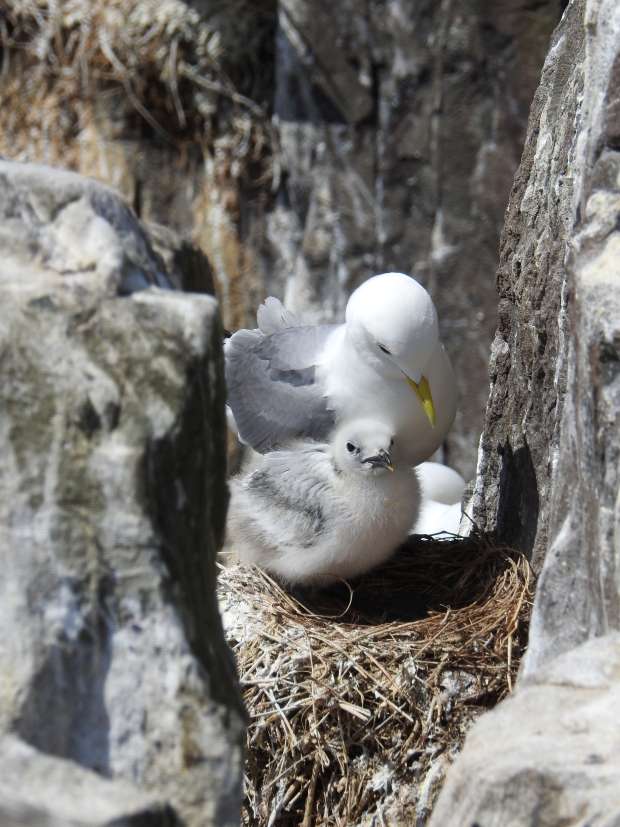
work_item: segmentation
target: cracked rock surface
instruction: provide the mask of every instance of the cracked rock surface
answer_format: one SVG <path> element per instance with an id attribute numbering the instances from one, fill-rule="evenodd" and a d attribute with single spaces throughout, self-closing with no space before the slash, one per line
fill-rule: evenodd
<path id="1" fill-rule="evenodd" d="M 0 161 L 0 536 L 0 622 L 0 729 L 37 751 L 23 774 L 37 785 L 37 766 L 49 781 L 57 772 L 67 797 L 81 784 L 94 792 L 86 824 L 108 824 L 110 808 L 122 818 L 121 800 L 130 802 L 126 824 L 144 807 L 142 824 L 228 825 L 239 823 L 243 718 L 231 656 L 225 644 L 215 601 L 215 554 L 222 540 L 226 504 L 224 395 L 218 308 L 213 297 L 159 289 L 180 279 L 154 250 L 144 229 L 117 194 L 75 174 Z M 45 804 L 52 819 L 79 818 L 79 806 L 52 798 Z M 18 749 L 13 742 L 1 741 L 0 762 L 10 764 Z M 96 811 L 107 790 L 117 805 Z M 153 793 L 159 805 L 143 803 Z"/>
<path id="2" fill-rule="evenodd" d="M 515 695 L 476 723 L 468 735 L 462 754 L 451 770 L 430 824 L 437 827 L 477 823 L 483 827 L 573 824 L 611 827 L 620 823 L 620 773 L 617 710 L 620 697 L 620 583 L 617 572 L 620 541 L 620 51 L 620 6 L 613 0 L 571 0 L 554 35 L 531 112 L 525 151 L 514 185 L 503 234 L 499 275 L 500 317 L 491 360 L 492 381 L 472 506 L 475 519 L 483 528 L 527 552 L 540 573 L 526 651 Z"/>
<path id="3" fill-rule="evenodd" d="M 620 634 L 616 633 L 590 641 L 553 660 L 532 679 L 522 682 L 515 695 L 481 717 L 468 735 L 464 751 L 449 771 L 447 783 L 440 796 L 429 823 L 433 827 L 479 824 L 483 827 L 555 827 L 562 824 L 614 827 L 620 823 L 620 735 L 617 724 L 617 711 L 620 700 Z"/>

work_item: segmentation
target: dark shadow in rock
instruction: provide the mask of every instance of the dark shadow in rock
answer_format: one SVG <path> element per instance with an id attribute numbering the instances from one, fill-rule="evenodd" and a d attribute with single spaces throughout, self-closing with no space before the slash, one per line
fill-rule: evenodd
<path id="1" fill-rule="evenodd" d="M 225 485 L 216 481 L 218 473 L 223 482 L 226 462 L 224 441 L 215 437 L 225 433 L 225 426 L 223 406 L 218 405 L 218 394 L 207 379 L 208 369 L 214 369 L 202 359 L 194 359 L 188 366 L 184 386 L 188 391 L 177 425 L 160 439 L 151 442 L 144 458 L 145 507 L 160 535 L 162 556 L 169 570 L 170 601 L 178 606 L 188 641 L 194 655 L 204 667 L 210 678 L 213 699 L 229 707 L 238 696 L 236 690 L 236 669 L 232 653 L 223 643 L 223 632 L 214 593 L 216 577 L 215 562 L 208 550 L 220 547 L 223 539 L 228 495 Z M 214 340 L 220 339 L 221 331 L 216 329 Z M 218 390 L 221 400 L 224 396 L 221 386 Z"/>
<path id="2" fill-rule="evenodd" d="M 536 538 L 540 505 L 536 475 L 529 447 L 526 442 L 514 452 L 507 440 L 502 449 L 502 467 L 500 477 L 498 510 L 497 515 L 497 539 L 524 553 L 530 559 Z"/>
<path id="3" fill-rule="evenodd" d="M 168 228 L 149 220 L 146 224 L 154 252 L 160 257 L 164 263 L 170 282 L 174 288 L 185 292 L 202 293 L 215 296 L 215 291 L 213 270 L 207 257 L 202 250 L 183 237 Z"/>
<path id="4" fill-rule="evenodd" d="M 83 590 L 84 584 L 68 577 L 59 587 L 71 590 L 76 605 L 65 605 L 66 613 L 76 612 L 75 624 L 82 624 L 73 634 L 66 631 L 69 620 L 65 623 L 57 641 L 47 646 L 45 659 L 33 679 L 15 728 L 16 733 L 25 741 L 43 753 L 69 759 L 104 776 L 110 776 L 109 749 L 109 735 L 110 723 L 105 701 L 105 684 L 111 661 L 112 645 L 106 602 L 113 589 L 112 581 L 106 577 L 100 582 L 94 605 L 89 615 L 80 614 L 79 602 L 84 599 Z"/>
<path id="5" fill-rule="evenodd" d="M 270 114 L 269 105 L 274 84 L 273 76 L 276 62 L 274 54 L 279 6 L 278 0 L 242 0 L 238 2 L 214 2 L 210 0 L 184 0 L 184 5 L 196 10 L 203 17 L 202 30 L 217 33 L 218 45 L 217 61 L 227 79 L 232 83 L 235 90 L 260 105 Z"/>
<path id="6" fill-rule="evenodd" d="M 342 582 L 325 588 L 294 588 L 292 596 L 310 612 L 337 622 L 373 625 L 389 622 L 411 622 L 425 618 L 431 613 L 462 608 L 485 600 L 502 572 L 507 569 L 518 552 L 495 545 L 492 538 L 474 535 L 470 537 L 441 540 L 419 536 L 410 537 L 386 564 L 349 583 Z"/>
<path id="7" fill-rule="evenodd" d="M 282 29 L 279 29 L 277 35 L 277 48 L 279 59 L 276 81 L 275 111 L 280 121 L 320 124 L 339 124 L 346 125 L 347 120 L 336 104 L 318 85 L 310 80 L 311 72 L 308 66 L 304 64 L 296 49 Z"/>

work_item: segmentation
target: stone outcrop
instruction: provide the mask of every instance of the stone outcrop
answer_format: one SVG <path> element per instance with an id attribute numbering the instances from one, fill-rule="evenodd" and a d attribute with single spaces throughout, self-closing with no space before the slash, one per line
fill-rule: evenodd
<path id="1" fill-rule="evenodd" d="M 18 738 L 48 761 L 26 762 L 17 802 L 29 803 L 20 792 L 30 783 L 33 793 L 41 777 L 66 779 L 66 797 L 74 787 L 92 791 L 93 803 L 109 795 L 126 802 L 140 824 L 231 825 L 238 823 L 241 788 L 242 713 L 231 656 L 225 644 L 215 601 L 215 555 L 222 539 L 226 507 L 224 397 L 220 323 L 214 298 L 162 289 L 185 279 L 155 251 L 144 228 L 116 193 L 76 174 L 0 161 L 0 557 L 2 576 L 0 583 L 0 730 Z M 121 803 L 83 814 L 84 823 L 103 824 L 123 814 Z M 59 802 L 59 812 L 50 804 L 50 818 L 79 818 L 77 803 Z M 170 262 L 180 261 L 170 240 L 158 240 Z M 147 800 L 152 793 L 160 803 L 153 809 Z"/>
<path id="2" fill-rule="evenodd" d="M 366 277 L 390 269 L 413 272 L 431 291 L 438 305 L 443 336 L 459 374 L 460 412 L 445 449 L 446 460 L 471 479 L 488 387 L 488 349 L 496 323 L 495 273 L 498 240 L 512 178 L 520 157 L 528 111 L 552 31 L 560 16 L 564 0 L 543 0 L 532 5 L 515 0 L 483 4 L 469 0 L 412 3 L 341 0 L 255 0 L 238 4 L 220 4 L 216 14 L 208 3 L 101 0 L 48 4 L 47 13 L 29 14 L 24 4 L 9 0 L 5 41 L 10 58 L 0 81 L 0 103 L 7 116 L 0 127 L 0 152 L 27 160 L 51 160 L 104 180 L 119 188 L 140 216 L 190 234 L 213 264 L 226 327 L 232 329 L 252 323 L 256 304 L 270 291 L 310 318 L 340 318 L 349 292 Z"/>
<path id="3" fill-rule="evenodd" d="M 147 794 L 124 782 L 105 779 L 93 772 L 84 769 L 71 761 L 43 754 L 14 737 L 6 735 L 0 738 L 0 759 L 2 770 L 0 781 L 0 823 L 5 827 L 181 827 L 181 823 L 170 806 L 152 795 Z"/>
<path id="4" fill-rule="evenodd" d="M 620 823 L 620 731 L 617 725 L 617 713 L 620 700 L 620 634 L 615 633 L 590 641 L 551 662 L 537 673 L 535 679 L 522 682 L 514 696 L 480 718 L 468 735 L 464 752 L 449 770 L 447 782 L 430 819 L 430 827 L 462 827 L 476 824 L 482 827 L 555 827 L 566 824 L 591 825 L 595 827 L 614 827 Z"/>
<path id="5" fill-rule="evenodd" d="M 615 224 L 619 211 L 618 67 L 620 63 L 618 10 L 615 3 L 572 3 L 555 35 L 532 108 L 524 156 L 513 187 L 503 236 L 499 274 L 500 320 L 491 355 L 492 386 L 486 414 L 472 514 L 479 526 L 531 554 L 535 567 L 540 568 L 547 549 L 555 549 L 546 559 L 565 555 L 569 546 L 609 560 L 613 541 L 613 518 L 618 485 L 618 391 L 616 367 L 618 359 L 618 269 L 613 253 L 619 240 Z M 604 632 L 604 625 L 591 631 Z"/>
<path id="6" fill-rule="evenodd" d="M 441 794 L 431 825 L 438 827 L 467 824 L 492 825 L 570 824 L 613 825 L 620 823 L 620 770 L 616 719 L 620 690 L 620 584 L 618 573 L 620 526 L 620 173 L 620 6 L 613 0 L 572 0 L 554 36 L 531 112 L 526 147 L 508 207 L 499 273 L 500 321 L 491 356 L 492 381 L 473 502 L 473 515 L 481 527 L 530 553 L 540 573 L 525 657 L 514 697 L 475 724 Z"/>

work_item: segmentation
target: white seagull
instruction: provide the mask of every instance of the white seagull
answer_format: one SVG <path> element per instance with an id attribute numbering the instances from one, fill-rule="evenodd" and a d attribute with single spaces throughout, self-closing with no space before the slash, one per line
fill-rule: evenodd
<path id="1" fill-rule="evenodd" d="M 448 539 L 453 535 L 458 535 L 462 515 L 461 508 L 461 502 L 466 484 L 462 476 L 452 469 L 444 465 L 432 462 L 424 462 L 416 468 L 421 490 L 421 501 L 420 512 L 416 523 L 411 533 L 435 535 L 439 539 Z"/>
<path id="2" fill-rule="evenodd" d="M 418 514 L 420 492 L 416 473 L 402 458 L 389 426 L 369 420 L 358 420 L 338 428 L 329 444 L 306 442 L 293 443 L 289 450 L 274 451 L 259 457 L 257 466 L 249 475 L 232 480 L 227 529 L 229 546 L 242 563 L 256 564 L 289 584 L 328 584 L 338 578 L 353 578 L 385 561 L 406 537 Z"/>
<path id="3" fill-rule="evenodd" d="M 238 331 L 227 341 L 225 350 L 228 403 L 241 441 L 262 453 L 281 447 L 297 437 L 326 441 L 335 426 L 361 416 L 387 423 L 398 441 L 405 461 L 413 466 L 429 458 L 442 442 L 452 424 L 456 410 L 456 381 L 448 356 L 439 339 L 436 309 L 427 291 L 414 279 L 402 273 L 387 273 L 370 278 L 354 291 L 347 304 L 344 324 L 303 326 L 272 297 L 258 311 L 259 329 Z"/>

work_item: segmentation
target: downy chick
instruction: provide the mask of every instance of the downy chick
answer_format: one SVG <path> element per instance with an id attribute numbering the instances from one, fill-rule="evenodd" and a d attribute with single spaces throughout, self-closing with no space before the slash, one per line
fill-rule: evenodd
<path id="1" fill-rule="evenodd" d="M 389 426 L 373 420 L 357 420 L 341 426 L 328 444 L 301 441 L 294 443 L 287 449 L 264 454 L 250 475 L 232 480 L 228 527 L 229 543 L 241 562 L 258 565 L 288 584 L 325 584 L 338 578 L 353 578 L 384 562 L 406 537 L 418 514 L 421 492 L 415 472 L 401 457 Z"/>

